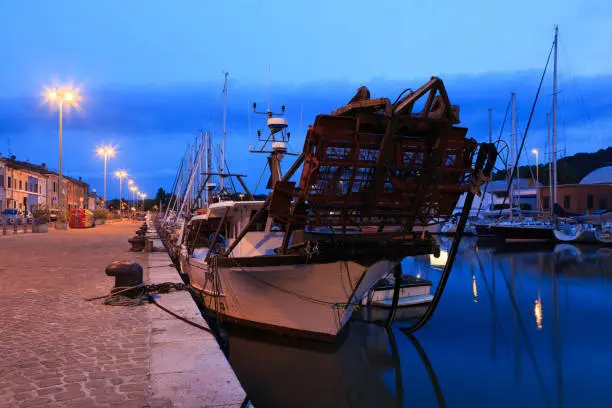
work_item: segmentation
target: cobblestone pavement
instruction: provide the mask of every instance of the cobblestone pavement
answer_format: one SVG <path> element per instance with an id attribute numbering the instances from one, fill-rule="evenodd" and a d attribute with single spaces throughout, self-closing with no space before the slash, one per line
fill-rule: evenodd
<path id="1" fill-rule="evenodd" d="M 114 281 L 104 273 L 105 266 L 116 260 L 131 259 L 146 267 L 146 254 L 129 252 L 128 239 L 140 224 L 125 223 L 105 225 L 83 230 L 54 231 L 44 234 L 28 234 L 1 237 L 0 242 L 0 407 L 144 407 L 147 403 L 149 368 L 149 324 L 146 309 L 142 307 L 104 306 L 101 300 L 86 303 L 85 298 L 109 293 Z"/>

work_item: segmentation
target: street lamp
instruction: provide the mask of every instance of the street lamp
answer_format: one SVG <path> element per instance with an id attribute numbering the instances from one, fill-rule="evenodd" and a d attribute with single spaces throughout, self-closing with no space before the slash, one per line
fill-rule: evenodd
<path id="1" fill-rule="evenodd" d="M 104 145 L 97 148 L 97 154 L 104 159 L 104 202 L 106 206 L 107 179 L 107 162 L 108 158 L 114 157 L 115 153 L 115 149 L 109 145 Z"/>
<path id="2" fill-rule="evenodd" d="M 146 197 L 146 194 L 145 193 L 141 193 L 139 194 L 141 199 L 142 199 L 143 210 L 143 212 L 145 208 L 144 207 L 144 201 Z"/>
<path id="3" fill-rule="evenodd" d="M 132 205 L 134 206 L 135 205 L 136 197 L 135 199 L 138 189 L 135 185 L 132 185 L 129 189 L 132 191 L 133 195 Z"/>
<path id="4" fill-rule="evenodd" d="M 122 182 L 123 178 L 127 176 L 127 172 L 124 170 L 120 169 L 115 172 L 115 176 L 120 179 L 120 216 L 122 213 Z"/>
<path id="5" fill-rule="evenodd" d="M 59 209 L 63 210 L 62 195 L 62 183 L 63 179 L 62 168 L 62 153 L 63 131 L 63 108 L 64 104 L 69 105 L 77 103 L 78 94 L 78 90 L 70 88 L 62 88 L 58 89 L 54 88 L 50 88 L 45 91 L 46 98 L 48 102 L 59 105 L 59 154 L 58 189 L 58 205 Z"/>
<path id="6" fill-rule="evenodd" d="M 531 151 L 534 155 L 535 153 L 536 167 L 536 192 L 540 191 L 539 190 L 539 150 L 535 148 Z M 540 201 L 538 198 L 538 209 L 540 209 Z M 537 193 L 536 196 L 538 195 Z"/>

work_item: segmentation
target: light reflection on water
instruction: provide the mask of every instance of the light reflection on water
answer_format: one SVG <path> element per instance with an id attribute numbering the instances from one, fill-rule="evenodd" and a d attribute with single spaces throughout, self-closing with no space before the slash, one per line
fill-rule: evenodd
<path id="1" fill-rule="evenodd" d="M 390 334 L 382 327 L 361 322 L 353 323 L 344 342 L 337 350 L 307 349 L 301 344 L 285 344 L 235 336 L 229 338 L 229 359 L 256 407 L 393 407 L 404 406 L 537 407 L 612 406 L 612 388 L 607 384 L 612 376 L 612 250 L 607 248 L 560 245 L 545 247 L 524 246 L 482 247 L 474 239 L 464 239 L 444 295 L 432 320 L 412 338 L 400 331 L 408 323 L 397 322 Z M 404 271 L 438 282 L 444 264 L 438 259 L 427 256 L 419 259 L 408 259 L 403 263 Z M 442 239 L 441 246 L 447 248 L 451 241 Z"/>

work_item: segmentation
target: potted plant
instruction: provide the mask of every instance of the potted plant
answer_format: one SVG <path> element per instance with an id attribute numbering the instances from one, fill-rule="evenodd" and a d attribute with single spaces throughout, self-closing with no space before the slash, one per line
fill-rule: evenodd
<path id="1" fill-rule="evenodd" d="M 37 233 L 41 233 L 48 232 L 49 214 L 49 209 L 45 206 L 40 206 L 35 209 L 32 212 L 33 219 L 32 232 Z"/>
<path id="2" fill-rule="evenodd" d="M 95 225 L 104 225 L 108 217 L 108 213 L 106 210 L 102 209 L 95 209 L 93 212 L 95 223 Z"/>
<path id="3" fill-rule="evenodd" d="M 58 211 L 57 214 L 57 218 L 55 228 L 57 229 L 66 230 L 68 229 L 68 225 L 70 218 L 71 215 L 69 211 Z"/>

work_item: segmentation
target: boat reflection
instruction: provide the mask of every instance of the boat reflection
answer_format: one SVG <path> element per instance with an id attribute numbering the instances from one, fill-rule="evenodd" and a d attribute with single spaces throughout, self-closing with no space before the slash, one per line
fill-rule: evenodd
<path id="1" fill-rule="evenodd" d="M 350 327 L 342 344 L 337 349 L 330 349 L 328 345 L 299 342 L 289 339 L 281 341 L 277 338 L 259 336 L 255 339 L 252 332 L 230 332 L 228 358 L 254 406 L 259 407 L 399 407 L 404 405 L 405 394 L 402 367 L 406 368 L 407 361 L 401 361 L 401 356 L 414 363 L 414 353 L 407 344 L 412 344 L 422 363 L 432 384 L 437 406 L 446 406 L 436 374 L 422 346 L 414 336 L 402 334 L 399 330 L 387 329 L 379 325 L 356 321 Z M 418 370 L 411 364 L 411 374 Z M 396 334 L 402 337 L 400 346 Z"/>
<path id="2" fill-rule="evenodd" d="M 256 407 L 284 407 L 289 406 L 336 407 L 463 406 L 492 406 L 506 408 L 521 406 L 555 407 L 572 406 L 608 406 L 612 392 L 606 381 L 612 374 L 612 356 L 609 352 L 612 330 L 607 322 L 612 321 L 612 249 L 568 244 L 560 244 L 546 249 L 523 247 L 480 247 L 475 239 L 466 239 L 462 243 L 440 306 L 427 326 L 414 337 L 405 336 L 401 327 L 409 326 L 425 312 L 426 306 L 400 309 L 391 332 L 379 325 L 364 322 L 356 319 L 386 321 L 387 310 L 377 310 L 385 315 L 373 316 L 376 311 L 363 308 L 349 327 L 345 340 L 332 350 L 308 348 L 292 343 L 280 344 L 232 334 L 229 340 L 229 358 L 240 380 Z M 406 260 L 403 264 L 404 272 L 426 277 L 433 282 L 432 293 L 441 275 L 440 263 L 427 255 Z M 446 250 L 444 240 L 440 240 L 442 250 Z M 435 373 L 429 358 L 435 363 Z"/>

